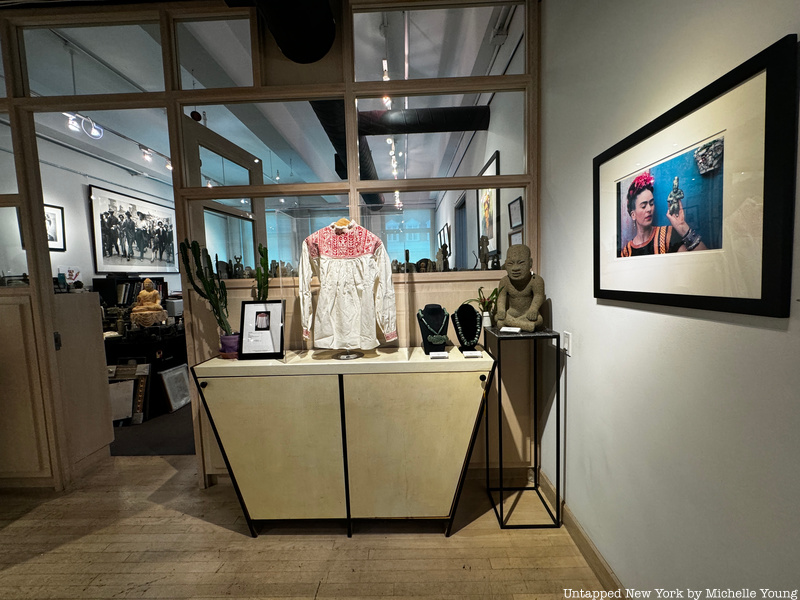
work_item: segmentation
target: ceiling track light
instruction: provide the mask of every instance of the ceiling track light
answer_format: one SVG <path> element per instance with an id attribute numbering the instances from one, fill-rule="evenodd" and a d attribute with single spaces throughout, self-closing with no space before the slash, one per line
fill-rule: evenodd
<path id="1" fill-rule="evenodd" d="M 104 132 L 103 128 L 95 123 L 91 118 L 85 117 L 82 122 L 81 126 L 84 132 L 91 138 L 97 140 L 102 139 Z M 88 132 L 86 129 L 86 124 L 87 120 L 90 124 L 90 128 Z"/>
<path id="2" fill-rule="evenodd" d="M 147 162 L 152 162 L 153 158 L 153 151 L 150 149 L 140 144 L 139 148 L 142 153 L 142 158 Z"/>
<path id="3" fill-rule="evenodd" d="M 170 171 L 172 171 L 173 170 L 173 166 L 170 159 L 166 159 L 165 164 L 165 168 Z"/>

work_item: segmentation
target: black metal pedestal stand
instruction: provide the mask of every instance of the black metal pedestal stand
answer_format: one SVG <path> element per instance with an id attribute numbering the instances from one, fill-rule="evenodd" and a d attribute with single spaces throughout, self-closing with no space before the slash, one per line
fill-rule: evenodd
<path id="1" fill-rule="evenodd" d="M 498 410 L 498 440 L 499 486 L 492 488 L 490 480 L 489 451 L 489 410 L 486 411 L 486 484 L 491 503 L 501 529 L 559 528 L 562 524 L 561 513 L 561 427 L 560 382 L 561 359 L 560 352 L 560 333 L 548 329 L 532 332 L 506 333 L 495 327 L 486 327 L 484 331 L 484 348 L 495 358 L 497 366 L 498 394 L 497 402 Z M 504 486 L 503 445 L 502 360 L 502 346 L 504 342 L 522 340 L 534 340 L 533 367 L 537 376 L 534 382 L 532 397 L 534 450 L 533 465 L 534 477 L 533 486 Z M 554 339 L 556 343 L 556 369 L 555 373 L 556 389 L 556 436 L 555 515 L 550 509 L 540 490 L 540 471 L 538 445 L 538 374 L 536 370 L 538 351 L 538 340 Z M 552 522 L 541 524 L 509 524 L 504 513 L 505 491 L 535 491 L 539 497 Z M 495 339 L 496 357 L 492 351 L 488 339 L 491 335 Z M 494 492 L 499 492 L 499 502 L 495 503 Z"/>

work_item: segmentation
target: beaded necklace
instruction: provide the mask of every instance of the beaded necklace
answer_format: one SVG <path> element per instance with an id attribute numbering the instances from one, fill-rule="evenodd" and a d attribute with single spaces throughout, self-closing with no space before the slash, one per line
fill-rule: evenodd
<path id="1" fill-rule="evenodd" d="M 469 341 L 465 340 L 465 338 L 462 329 L 457 312 L 453 313 L 453 320 L 456 327 L 457 336 L 463 347 L 474 347 L 477 343 L 480 337 L 482 317 L 481 314 L 475 311 L 476 317 L 476 334 L 474 339 Z"/>
<path id="2" fill-rule="evenodd" d="M 442 334 L 448 322 L 448 314 L 445 308 L 443 309 L 444 317 L 441 325 L 438 331 L 433 329 L 424 318 L 422 308 L 418 312 L 418 316 L 421 321 L 432 334 L 427 336 L 427 340 L 432 344 L 437 345 L 441 345 L 446 344 L 448 337 Z"/>

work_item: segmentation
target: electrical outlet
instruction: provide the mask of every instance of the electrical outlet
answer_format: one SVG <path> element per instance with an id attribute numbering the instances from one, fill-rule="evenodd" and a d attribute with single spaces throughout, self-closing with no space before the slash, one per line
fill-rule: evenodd
<path id="1" fill-rule="evenodd" d="M 563 347 L 564 351 L 567 356 L 571 356 L 572 336 L 571 332 L 565 331 L 563 333 Z"/>

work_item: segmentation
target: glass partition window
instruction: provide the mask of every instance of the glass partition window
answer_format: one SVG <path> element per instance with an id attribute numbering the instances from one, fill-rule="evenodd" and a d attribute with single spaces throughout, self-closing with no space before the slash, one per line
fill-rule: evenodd
<path id="1" fill-rule="evenodd" d="M 104 181 L 114 181 L 126 172 L 124 184 L 133 185 L 129 176 L 137 177 L 159 184 L 158 197 L 172 197 L 172 165 L 169 153 L 169 141 L 166 112 L 162 109 L 127 109 L 72 112 L 40 113 L 35 115 L 35 122 L 43 183 L 46 192 L 49 183 L 56 187 L 62 183 L 58 180 L 71 170 L 86 174 Z M 73 151 L 68 154 L 65 149 Z"/>
<path id="2" fill-rule="evenodd" d="M 253 85 L 251 38 L 250 33 L 250 21 L 246 18 L 234 19 L 178 22 L 176 26 L 177 45 L 180 68 L 181 89 L 189 89 L 244 87 Z"/>
<path id="3" fill-rule="evenodd" d="M 254 227 L 251 220 L 236 216 L 206 209 L 204 215 L 206 247 L 212 260 L 216 260 L 221 278 L 228 278 L 253 276 L 246 271 L 255 267 Z"/>
<path id="4" fill-rule="evenodd" d="M 309 102 L 269 102 L 252 104 L 209 105 L 200 107 L 186 106 L 184 113 L 209 130 L 209 135 L 193 132 L 202 146 L 204 137 L 222 138 L 260 165 L 264 184 L 271 184 L 335 182 L 346 178 L 346 151 L 344 105 L 343 100 L 317 100 Z M 201 167 L 202 175 L 207 175 L 205 161 Z"/>
<path id="5" fill-rule="evenodd" d="M 18 210 L 16 207 L 0 207 L 0 287 L 25 286 L 29 284 L 27 275 L 28 269 L 26 252 L 23 246 Z"/>
<path id="6" fill-rule="evenodd" d="M 238 185 L 248 185 L 250 182 L 250 171 L 246 168 L 200 145 L 199 150 L 201 165 L 201 174 L 202 180 L 207 187 Z"/>
<path id="7" fill-rule="evenodd" d="M 0 113 L 0 194 L 12 194 L 17 192 L 17 185 L 14 156 L 13 152 L 10 126 L 7 113 Z"/>
<path id="8" fill-rule="evenodd" d="M 524 202 L 524 189 L 498 189 L 487 186 L 486 190 L 460 190 L 417 192 L 397 192 L 387 197 L 383 205 L 371 205 L 362 202 L 360 209 L 361 224 L 381 238 L 393 262 L 395 272 L 423 272 L 480 269 L 480 235 L 488 235 L 493 246 L 487 248 L 489 263 L 496 254 L 501 264 L 510 243 L 528 243 L 524 238 L 524 211 L 520 208 Z M 485 198 L 489 190 L 490 202 L 479 202 L 479 198 Z M 511 214 L 514 219 L 514 227 L 510 224 Z"/>
<path id="9" fill-rule="evenodd" d="M 339 219 L 348 216 L 348 198 L 344 195 L 332 195 L 330 196 L 314 196 L 267 198 L 266 203 L 266 222 L 269 257 L 271 262 L 275 261 L 274 269 L 283 269 L 282 274 L 293 276 L 299 266 L 302 244 L 306 237 L 318 230 L 328 226 Z"/>
<path id="10" fill-rule="evenodd" d="M 518 65 L 510 65 L 511 57 L 519 44 L 524 30 L 524 7 L 511 5 L 499 6 L 357 13 L 353 20 L 354 38 L 355 71 L 356 81 L 396 80 L 497 75 L 522 72 Z"/>
<path id="11" fill-rule="evenodd" d="M 28 81 L 31 95 L 74 95 L 155 92 L 164 90 L 163 68 L 159 26 L 156 22 L 131 25 L 115 25 L 24 29 L 23 34 Z"/>
<path id="12" fill-rule="evenodd" d="M 502 150 L 507 157 L 503 164 L 502 174 L 521 174 L 525 172 L 524 107 L 524 92 L 500 92 L 491 94 L 453 95 L 358 99 L 359 143 L 361 147 L 360 176 L 361 180 L 380 179 L 406 179 L 477 175 L 481 167 L 468 170 L 463 158 L 489 147 Z"/>

